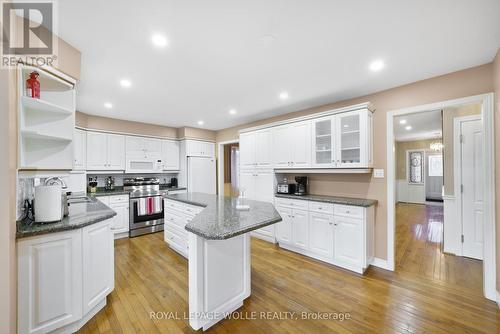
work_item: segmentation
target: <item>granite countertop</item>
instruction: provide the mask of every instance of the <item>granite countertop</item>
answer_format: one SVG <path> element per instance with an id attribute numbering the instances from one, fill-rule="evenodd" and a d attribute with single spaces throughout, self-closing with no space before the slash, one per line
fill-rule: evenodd
<path id="1" fill-rule="evenodd" d="M 38 223 L 33 223 L 32 225 L 28 225 L 20 221 L 17 222 L 16 239 L 26 238 L 27 237 L 46 234 L 59 232 L 69 230 L 78 229 L 110 218 L 116 215 L 116 212 L 95 198 L 89 196 L 89 201 L 80 203 L 71 203 L 69 207 L 69 215 L 60 221 L 52 223 L 46 223 L 42 224 Z"/>
<path id="2" fill-rule="evenodd" d="M 164 198 L 174 200 L 193 205 L 206 208 L 197 215 L 186 225 L 185 229 L 206 239 L 213 240 L 224 240 L 279 222 L 283 219 L 282 218 L 271 203 L 244 199 L 240 199 L 241 204 L 248 204 L 251 209 L 244 211 L 235 209 L 239 199 L 235 197 L 225 197 L 201 193 L 186 193 L 180 194 L 164 195 Z"/>
<path id="3" fill-rule="evenodd" d="M 106 190 L 105 187 L 99 187 L 97 188 L 97 192 L 93 193 L 88 193 L 89 196 L 99 197 L 100 196 L 105 196 L 122 195 L 126 195 L 130 194 L 131 190 L 124 190 L 123 186 L 114 186 L 116 187 L 112 190 Z M 160 184 L 160 191 L 171 191 L 182 190 L 186 190 L 186 188 L 184 187 L 171 187 L 161 186 Z"/>
<path id="4" fill-rule="evenodd" d="M 321 202 L 348 205 L 365 207 L 369 207 L 377 204 L 378 202 L 377 200 L 369 199 L 352 198 L 348 197 L 343 197 L 320 195 L 314 195 L 310 194 L 306 195 L 280 194 L 275 194 L 275 197 L 282 198 L 288 198 L 298 200 L 303 200 Z"/>

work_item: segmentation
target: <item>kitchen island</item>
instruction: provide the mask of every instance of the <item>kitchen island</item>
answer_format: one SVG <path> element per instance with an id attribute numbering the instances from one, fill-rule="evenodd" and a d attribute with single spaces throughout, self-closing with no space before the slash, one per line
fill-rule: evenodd
<path id="1" fill-rule="evenodd" d="M 221 320 L 229 314 L 243 305 L 243 300 L 249 297 L 251 293 L 251 273 L 250 236 L 248 232 L 282 221 L 282 218 L 271 203 L 198 193 L 186 193 L 174 195 L 165 195 L 166 210 L 171 207 L 174 211 L 186 211 L 188 215 L 195 210 L 193 218 L 189 219 L 185 227 L 187 231 L 189 268 L 189 319 L 191 327 L 196 330 L 201 329 L 205 330 Z M 239 205 L 248 206 L 247 210 L 240 210 Z M 166 229 L 166 240 L 169 233 Z"/>

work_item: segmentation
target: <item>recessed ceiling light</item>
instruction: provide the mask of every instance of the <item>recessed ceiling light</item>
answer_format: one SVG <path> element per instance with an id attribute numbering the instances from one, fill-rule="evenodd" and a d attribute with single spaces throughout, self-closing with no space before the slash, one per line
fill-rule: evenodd
<path id="1" fill-rule="evenodd" d="M 112 103 L 108 102 L 106 102 L 105 104 L 104 102 L 104 107 L 108 109 L 111 109 L 113 107 Z"/>
<path id="2" fill-rule="evenodd" d="M 404 128 L 407 130 L 411 130 L 412 128 L 413 127 L 409 125 Z"/>
<path id="3" fill-rule="evenodd" d="M 231 109 L 229 110 L 229 114 L 234 115 L 237 113 L 236 109 L 232 108 L 234 109 Z"/>
<path id="4" fill-rule="evenodd" d="M 402 125 L 403 125 L 407 123 L 407 120 L 403 119 L 398 122 Z"/>
<path id="5" fill-rule="evenodd" d="M 196 123 L 201 126 L 204 124 L 204 121 L 202 120 L 200 120 Z"/>
<path id="6" fill-rule="evenodd" d="M 121 79 L 120 81 L 120 85 L 123 87 L 130 87 L 132 84 L 130 80 L 128 79 Z"/>
<path id="7" fill-rule="evenodd" d="M 279 96 L 280 99 L 284 100 L 288 99 L 289 95 L 288 92 L 284 91 L 280 93 Z"/>
<path id="8" fill-rule="evenodd" d="M 343 126 L 344 128 L 348 128 L 350 126 L 348 124 L 344 124 Z"/>
<path id="9" fill-rule="evenodd" d="M 168 41 L 166 37 L 160 34 L 154 34 L 151 39 L 154 45 L 160 47 L 165 47 L 168 43 Z"/>
<path id="10" fill-rule="evenodd" d="M 369 66 L 370 70 L 374 72 L 377 72 L 381 70 L 385 67 L 385 63 L 381 60 L 376 60 L 372 62 L 371 62 Z"/>

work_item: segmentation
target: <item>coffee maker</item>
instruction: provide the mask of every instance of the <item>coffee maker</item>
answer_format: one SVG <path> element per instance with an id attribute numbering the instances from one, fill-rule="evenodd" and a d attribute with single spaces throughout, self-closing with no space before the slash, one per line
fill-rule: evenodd
<path id="1" fill-rule="evenodd" d="M 307 193 L 307 177 L 303 176 L 296 176 L 295 178 L 296 184 L 295 191 L 295 195 L 299 195 L 299 196 L 308 194 Z"/>

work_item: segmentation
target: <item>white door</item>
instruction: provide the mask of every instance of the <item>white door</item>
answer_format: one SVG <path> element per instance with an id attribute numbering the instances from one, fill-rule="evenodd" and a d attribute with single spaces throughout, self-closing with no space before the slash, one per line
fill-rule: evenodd
<path id="1" fill-rule="evenodd" d="M 292 209 L 278 207 L 277 210 L 281 217 L 282 217 L 282 221 L 276 224 L 276 238 L 280 243 L 291 244 L 292 242 Z"/>
<path id="2" fill-rule="evenodd" d="M 427 165 L 425 169 L 426 178 L 425 181 L 426 195 L 426 199 L 437 200 L 442 200 L 443 174 L 443 157 L 441 152 L 427 152 L 426 155 Z"/>
<path id="3" fill-rule="evenodd" d="M 18 333 L 47 333 L 78 320 L 82 317 L 82 239 L 80 230 L 57 233 L 43 237 L 32 239 L 20 240 L 18 245 Z"/>
<path id="4" fill-rule="evenodd" d="M 204 156 L 209 157 L 215 157 L 215 144 L 211 142 L 203 142 L 202 147 L 203 152 L 202 152 Z"/>
<path id="5" fill-rule="evenodd" d="M 188 192 L 198 192 L 212 194 L 216 194 L 216 184 L 215 180 L 216 176 L 215 166 L 215 162 L 213 158 L 190 157 L 188 160 Z"/>
<path id="6" fill-rule="evenodd" d="M 74 140 L 73 145 L 74 155 L 73 170 L 86 170 L 86 131 L 81 130 L 79 129 L 75 129 Z"/>
<path id="7" fill-rule="evenodd" d="M 425 204 L 426 198 L 425 175 L 425 151 L 421 150 L 408 150 L 406 153 L 406 161 L 407 183 L 407 195 L 408 193 L 407 201 L 411 203 Z"/>
<path id="8" fill-rule="evenodd" d="M 161 139 L 149 138 L 145 138 L 144 141 L 145 149 L 148 154 L 156 155 L 160 155 L 161 153 L 162 145 L 162 141 Z"/>
<path id="9" fill-rule="evenodd" d="M 462 195 L 462 218 L 463 240 L 463 255 L 469 257 L 479 259 L 483 259 L 483 222 L 484 218 L 483 211 L 483 145 L 482 120 L 474 120 L 461 122 L 461 133 L 462 137 L 461 150 L 461 174 L 463 190 Z"/>
<path id="10" fill-rule="evenodd" d="M 82 228 L 83 268 L 83 314 L 87 313 L 104 299 L 114 288 L 114 240 L 110 221 L 108 220 Z"/>
<path id="11" fill-rule="evenodd" d="M 86 152 L 87 160 L 87 170 L 102 170 L 107 169 L 107 134 L 103 133 L 93 132 L 87 132 L 87 154 Z"/>
<path id="12" fill-rule="evenodd" d="M 308 249 L 309 245 L 309 236 L 308 212 L 301 210 L 293 210 L 292 215 L 292 240 L 295 247 L 304 249 Z"/>
<path id="13" fill-rule="evenodd" d="M 255 160 L 257 167 L 262 168 L 272 168 L 272 134 L 270 129 L 264 130 L 255 133 Z"/>
<path id="14" fill-rule="evenodd" d="M 257 170 L 255 174 L 254 181 L 254 194 L 252 198 L 259 201 L 263 201 L 271 203 L 273 202 L 274 197 L 273 174 L 271 170 Z M 260 229 L 255 231 L 270 237 L 274 237 L 275 233 L 275 225 L 273 224 Z"/>
<path id="15" fill-rule="evenodd" d="M 162 152 L 163 170 L 180 170 L 180 159 L 179 142 L 175 141 L 164 140 L 162 143 Z"/>
<path id="16" fill-rule="evenodd" d="M 273 143 L 272 148 L 274 163 L 275 168 L 290 168 L 292 161 L 292 148 L 293 144 L 292 137 L 290 134 L 290 125 L 286 125 L 275 128 L 272 133 L 272 139 Z"/>
<path id="17" fill-rule="evenodd" d="M 254 168 L 256 164 L 255 157 L 256 159 L 255 151 L 255 147 L 256 143 L 255 140 L 256 138 L 255 133 L 245 133 L 240 135 L 240 164 L 241 168 Z"/>
<path id="18" fill-rule="evenodd" d="M 348 264 L 363 266 L 363 220 L 351 218 L 335 216 L 334 219 L 334 259 Z"/>
<path id="19" fill-rule="evenodd" d="M 144 137 L 132 136 L 126 136 L 126 154 L 130 154 L 135 155 L 144 154 L 145 152 L 145 142 L 144 144 L 145 139 Z"/>
<path id="20" fill-rule="evenodd" d="M 311 252 L 315 253 L 318 255 L 329 258 L 333 258 L 333 249 L 334 239 L 333 232 L 334 234 L 333 221 L 333 216 L 325 214 L 309 212 L 309 243 Z"/>
<path id="21" fill-rule="evenodd" d="M 107 143 L 107 161 L 108 169 L 113 170 L 125 170 L 125 136 L 121 135 L 108 134 Z"/>
<path id="22" fill-rule="evenodd" d="M 305 122 L 293 123 L 288 130 L 289 132 L 288 138 L 292 139 L 290 142 L 286 143 L 291 149 L 292 154 L 291 159 L 293 169 L 294 168 L 306 168 L 311 166 L 311 124 L 310 120 Z"/>

